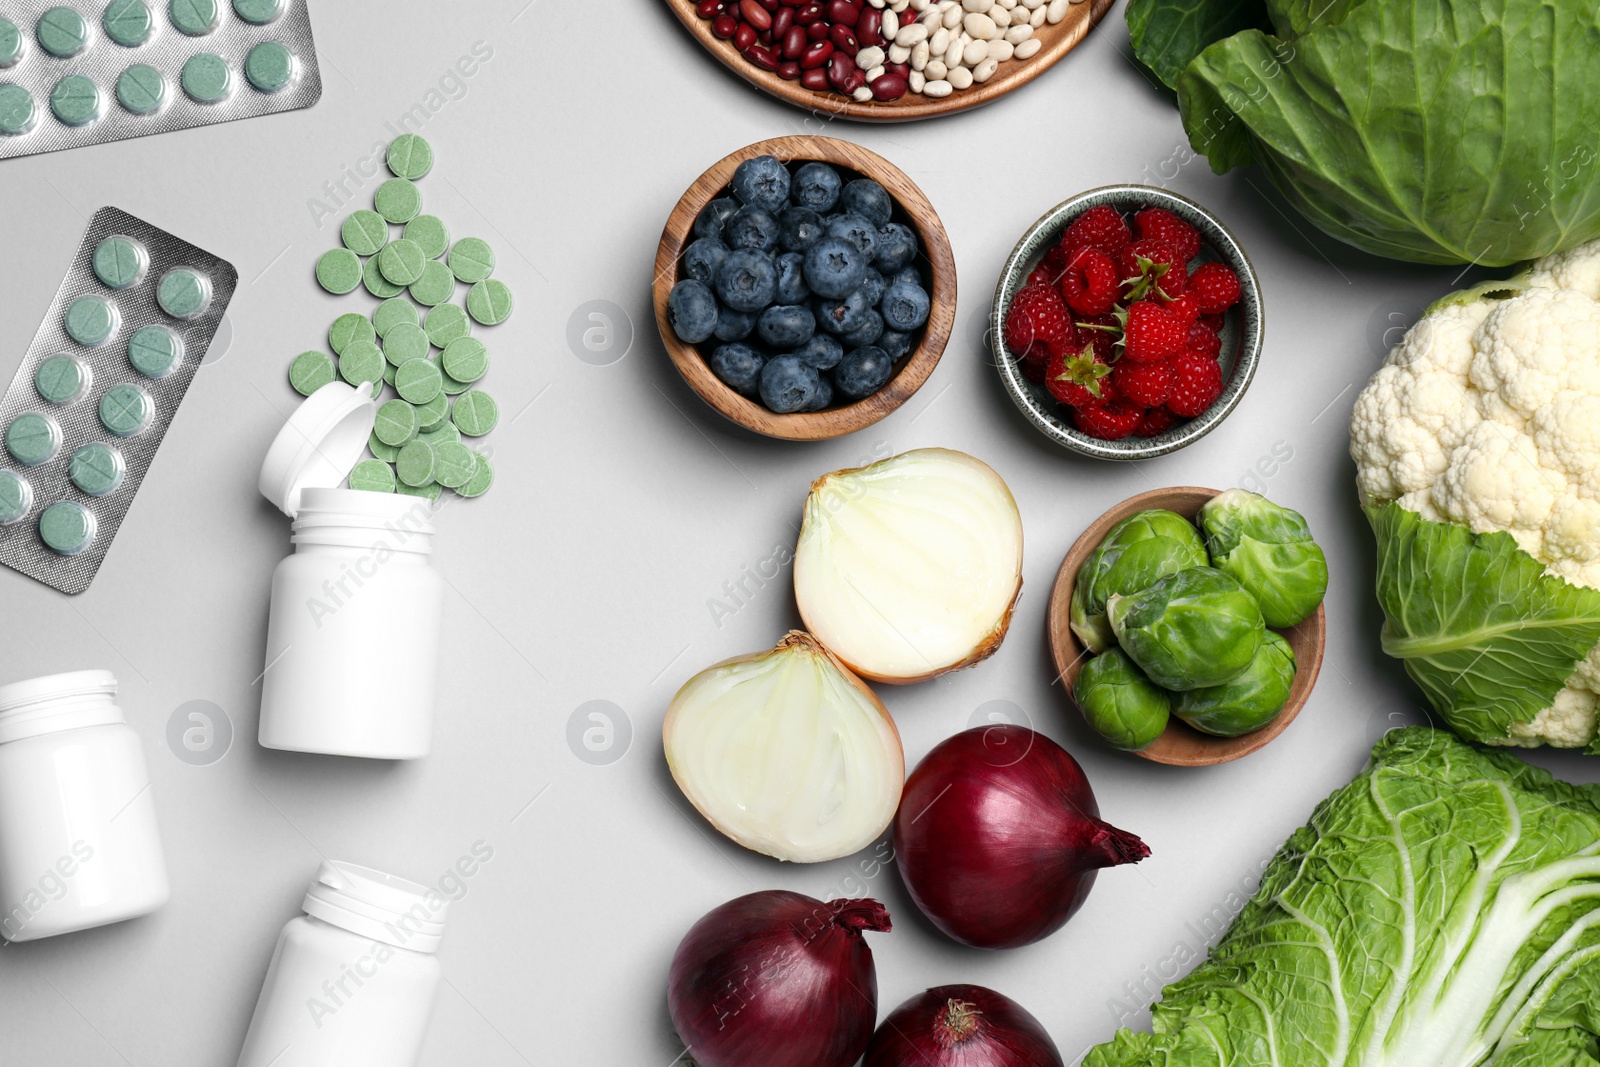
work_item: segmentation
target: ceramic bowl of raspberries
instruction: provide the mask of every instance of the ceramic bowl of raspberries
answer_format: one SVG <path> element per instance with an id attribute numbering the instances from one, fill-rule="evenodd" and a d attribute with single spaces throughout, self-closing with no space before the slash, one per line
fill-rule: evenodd
<path id="1" fill-rule="evenodd" d="M 661 336 L 677 370 L 696 393 L 723 416 L 759 434 L 793 440 L 821 440 L 859 430 L 893 412 L 927 380 L 950 338 L 956 300 L 955 268 L 945 231 L 923 193 L 896 167 L 864 148 L 828 137 L 786 137 L 754 144 L 721 160 L 691 186 L 669 218 L 658 249 L 653 300 Z"/>
<path id="2" fill-rule="evenodd" d="M 1214 215 L 1189 199 L 1153 186 L 1119 185 L 1087 191 L 1057 206 L 1031 227 L 1009 256 L 996 293 L 991 325 L 996 344 L 996 364 L 1008 394 L 1031 423 L 1059 445 L 1101 459 L 1136 460 L 1168 454 L 1206 435 L 1235 409 L 1254 376 L 1262 345 L 1262 303 L 1255 273 L 1238 242 Z"/>

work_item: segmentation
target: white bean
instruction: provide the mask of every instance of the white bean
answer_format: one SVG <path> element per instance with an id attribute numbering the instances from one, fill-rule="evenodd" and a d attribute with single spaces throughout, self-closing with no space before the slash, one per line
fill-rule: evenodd
<path id="1" fill-rule="evenodd" d="M 887 73 L 886 68 L 881 65 L 867 69 L 865 73 L 866 80 L 869 84 L 877 79 Z M 858 61 L 858 70 L 859 68 L 859 59 Z"/>
<path id="2" fill-rule="evenodd" d="M 903 3 L 899 0 L 890 4 L 891 9 L 896 11 L 897 13 L 902 12 L 908 8 L 914 11 L 922 12 L 929 6 L 930 0 L 906 0 Z"/>
<path id="3" fill-rule="evenodd" d="M 930 47 L 925 40 L 912 47 L 909 63 L 914 71 L 923 71 L 930 60 Z"/>
<path id="4" fill-rule="evenodd" d="M 947 66 L 953 69 L 962 67 L 962 57 L 964 46 L 962 41 L 958 38 L 953 40 L 943 59 Z"/>
<path id="5" fill-rule="evenodd" d="M 867 70 L 883 65 L 885 58 L 885 52 L 882 48 L 874 46 L 860 49 L 854 59 L 858 69 Z"/>
<path id="6" fill-rule="evenodd" d="M 852 96 L 855 101 L 864 103 L 873 100 L 873 92 L 871 88 L 863 84 L 855 90 Z"/>
<path id="7" fill-rule="evenodd" d="M 960 5 L 954 5 L 945 9 L 942 18 L 942 24 L 945 28 L 953 29 L 961 25 L 963 17 L 963 13 Z"/>
<path id="8" fill-rule="evenodd" d="M 910 48 L 897 43 L 890 46 L 887 53 L 888 61 L 892 63 L 904 63 L 908 61 L 910 53 Z"/>
<path id="9" fill-rule="evenodd" d="M 873 8 L 881 9 L 886 6 L 887 0 L 868 0 L 868 2 Z"/>
<path id="10" fill-rule="evenodd" d="M 928 38 L 929 30 L 925 24 L 916 23 L 901 28 L 893 35 L 886 33 L 882 35 L 887 39 L 892 39 L 894 44 L 908 48 L 915 44 Z"/>
<path id="11" fill-rule="evenodd" d="M 989 16 L 1002 31 L 1011 24 L 1012 19 L 1009 11 L 997 4 L 988 11 Z"/>
<path id="12" fill-rule="evenodd" d="M 999 6 L 1009 11 L 1014 10 L 1018 5 L 1018 0 L 999 0 Z"/>
<path id="13" fill-rule="evenodd" d="M 942 80 L 947 76 L 949 69 L 942 59 L 931 59 L 924 71 L 925 76 L 929 81 L 938 80 Z"/>
<path id="14" fill-rule="evenodd" d="M 966 67 L 958 67 L 950 70 L 947 80 L 952 87 L 958 89 L 967 89 L 973 82 L 973 72 Z"/>
<path id="15" fill-rule="evenodd" d="M 926 83 L 923 88 L 923 95 L 932 98 L 940 98 L 949 96 L 953 88 L 952 82 L 945 80 L 933 80 Z"/>
<path id="16" fill-rule="evenodd" d="M 900 29 L 900 20 L 894 12 L 888 11 L 883 14 L 881 22 L 881 34 L 885 40 L 892 40 Z"/>
<path id="17" fill-rule="evenodd" d="M 913 70 L 910 74 L 907 82 L 909 91 L 916 93 L 922 93 L 926 84 L 925 76 L 921 71 Z"/>
<path id="18" fill-rule="evenodd" d="M 963 9 L 967 12 L 987 12 L 992 3 L 992 0 L 962 0 Z"/>
<path id="19" fill-rule="evenodd" d="M 942 10 L 930 6 L 921 16 L 917 21 L 921 24 L 927 26 L 931 32 L 942 26 Z"/>
<path id="20" fill-rule="evenodd" d="M 1031 13 L 1029 20 L 1030 27 L 1037 29 L 1044 25 L 1046 21 L 1047 9 L 1045 6 L 1040 6 Z"/>
<path id="21" fill-rule="evenodd" d="M 1064 19 L 1069 7 L 1070 0 L 1049 0 L 1046 19 L 1051 26 L 1057 24 Z"/>
<path id="22" fill-rule="evenodd" d="M 966 46 L 962 54 L 962 65 L 974 68 L 989 56 L 989 45 L 987 41 L 975 40 Z"/>
<path id="23" fill-rule="evenodd" d="M 998 61 L 992 57 L 985 60 L 977 67 L 973 71 L 972 75 L 973 81 L 980 84 L 987 81 L 996 71 L 998 67 Z"/>
<path id="24" fill-rule="evenodd" d="M 1024 60 L 1030 58 L 1040 50 L 1042 43 L 1038 38 L 1030 38 L 1015 47 L 1013 55 L 1017 60 Z"/>
<path id="25" fill-rule="evenodd" d="M 987 39 L 992 36 L 999 36 L 993 19 L 986 14 L 974 12 L 965 14 L 962 21 L 963 29 L 975 39 Z M 1065 5 L 1068 0 L 1052 0 L 1052 3 L 1059 2 Z"/>
<path id="26" fill-rule="evenodd" d="M 948 50 L 951 37 L 950 31 L 941 27 L 930 36 L 928 44 L 931 54 L 941 56 Z"/>
<path id="27" fill-rule="evenodd" d="M 1001 64 L 1011 59 L 1014 53 L 1014 46 L 1004 40 L 989 42 L 988 58 L 992 59 Z"/>
<path id="28" fill-rule="evenodd" d="M 1044 5 L 1047 0 L 1021 0 L 1021 5 L 1030 12 Z"/>
<path id="29" fill-rule="evenodd" d="M 1008 27 L 1003 39 L 1013 45 L 1018 45 L 1033 36 L 1033 28 L 1025 22 Z"/>

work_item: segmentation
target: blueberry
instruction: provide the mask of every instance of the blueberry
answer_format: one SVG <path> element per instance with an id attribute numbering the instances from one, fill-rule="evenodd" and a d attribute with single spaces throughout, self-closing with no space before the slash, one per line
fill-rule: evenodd
<path id="1" fill-rule="evenodd" d="M 851 213 L 830 216 L 827 223 L 827 232 L 830 237 L 841 239 L 852 245 L 863 254 L 869 264 L 875 255 L 878 236 L 878 227 L 863 216 Z"/>
<path id="2" fill-rule="evenodd" d="M 793 178 L 791 194 L 797 204 L 820 213 L 826 213 L 832 210 L 839 200 L 842 182 L 838 174 L 830 165 L 818 162 L 809 162 L 800 167 Z"/>
<path id="3" fill-rule="evenodd" d="M 881 301 L 888 285 L 882 274 L 870 267 L 865 271 L 862 283 L 859 287 L 869 306 L 876 307 Z"/>
<path id="4" fill-rule="evenodd" d="M 774 305 L 763 311 L 757 321 L 757 332 L 763 342 L 776 349 L 790 350 L 806 342 L 815 333 L 816 325 L 812 312 L 807 307 L 784 305 Z"/>
<path id="5" fill-rule="evenodd" d="M 891 222 L 879 229 L 877 245 L 874 257 L 874 266 L 883 273 L 892 275 L 904 269 L 912 263 L 918 253 L 918 243 L 915 233 L 909 227 L 897 222 Z"/>
<path id="6" fill-rule="evenodd" d="M 716 271 L 729 251 L 719 238 L 705 237 L 696 240 L 685 249 L 680 266 L 682 275 L 710 284 L 715 277 Z"/>
<path id="7" fill-rule="evenodd" d="M 772 411 L 783 414 L 805 410 L 813 401 L 820 387 L 820 380 L 817 370 L 801 362 L 793 354 L 777 356 L 766 363 L 760 372 L 759 390 L 762 401 Z"/>
<path id="8" fill-rule="evenodd" d="M 743 395 L 754 396 L 758 390 L 760 374 L 765 362 L 762 356 L 750 346 L 742 343 L 729 343 L 718 346 L 711 355 L 710 364 L 712 371 L 719 379 Z"/>
<path id="9" fill-rule="evenodd" d="M 791 177 L 786 167 L 773 156 L 767 155 L 744 161 L 737 168 L 732 178 L 731 187 L 734 193 L 744 204 L 757 206 L 773 214 L 780 212 L 788 201 L 791 185 Z"/>
<path id="10" fill-rule="evenodd" d="M 779 234 L 779 224 L 773 215 L 758 207 L 746 206 L 728 220 L 724 227 L 723 239 L 730 249 L 748 249 L 758 251 L 771 251 L 777 246 Z"/>
<path id="11" fill-rule="evenodd" d="M 804 363 L 818 370 L 829 370 L 838 364 L 844 354 L 844 348 L 836 338 L 824 333 L 813 334 L 808 341 L 794 350 L 793 355 Z"/>
<path id="12" fill-rule="evenodd" d="M 828 377 L 819 375 L 817 391 L 811 403 L 805 410 L 809 412 L 821 410 L 829 406 L 833 399 L 833 385 Z"/>
<path id="13" fill-rule="evenodd" d="M 892 360 L 899 360 L 909 353 L 914 346 L 916 340 L 912 334 L 899 331 L 885 329 L 877 342 L 877 346 L 883 349 Z"/>
<path id="14" fill-rule="evenodd" d="M 854 291 L 860 285 L 867 267 L 867 260 L 854 245 L 829 236 L 819 241 L 805 253 L 804 278 L 813 293 L 826 298 L 839 299 Z"/>
<path id="15" fill-rule="evenodd" d="M 894 274 L 890 279 L 890 285 L 901 284 L 908 284 L 922 287 L 922 275 L 914 268 L 909 267 Z"/>
<path id="16" fill-rule="evenodd" d="M 929 295 L 918 285 L 905 284 L 897 281 L 889 287 L 880 305 L 880 309 L 889 328 L 905 332 L 917 329 L 927 322 L 930 309 Z"/>
<path id="17" fill-rule="evenodd" d="M 825 224 L 821 215 L 805 207 L 790 207 L 779 216 L 779 241 L 785 251 L 806 251 L 825 235 Z"/>
<path id="18" fill-rule="evenodd" d="M 716 299 L 705 282 L 690 278 L 680 281 L 674 285 L 669 295 L 668 308 L 669 321 L 676 335 L 682 340 L 689 343 L 699 343 L 711 335 L 717 324 L 718 309 Z"/>
<path id="19" fill-rule="evenodd" d="M 884 320 L 878 311 L 869 309 L 863 322 L 855 328 L 843 334 L 840 339 L 846 348 L 859 348 L 876 344 L 884 331 Z"/>
<path id="20" fill-rule="evenodd" d="M 696 237 L 720 237 L 726 221 L 734 215 L 741 206 L 737 200 L 727 197 L 713 199 L 701 212 L 694 223 L 693 231 Z"/>
<path id="21" fill-rule="evenodd" d="M 776 266 L 771 256 L 761 252 L 746 250 L 733 250 L 726 256 L 716 275 L 716 295 L 725 304 L 736 311 L 757 312 L 771 304 L 776 288 Z"/>
<path id="22" fill-rule="evenodd" d="M 880 227 L 888 223 L 892 217 L 893 203 L 891 197 L 881 184 L 869 178 L 852 180 L 844 187 L 840 200 L 842 211 L 859 213 Z"/>
<path id="23" fill-rule="evenodd" d="M 872 309 L 858 289 L 840 300 L 817 300 L 814 305 L 814 312 L 819 327 L 832 334 L 841 335 L 857 329 L 868 320 L 868 314 Z"/>
<path id="24" fill-rule="evenodd" d="M 870 346 L 850 351 L 832 371 L 834 384 L 838 392 L 851 399 L 861 399 L 879 391 L 889 381 L 893 371 L 893 362 L 882 348 Z"/>
<path id="25" fill-rule="evenodd" d="M 802 304 L 812 295 L 805 281 L 803 271 L 804 255 L 792 252 L 778 256 L 777 262 L 777 284 L 775 298 L 779 304 Z"/>
<path id="26" fill-rule="evenodd" d="M 757 319 L 756 313 L 737 311 L 725 306 L 720 306 L 717 324 L 712 334 L 720 341 L 739 341 L 745 339 L 754 331 Z"/>

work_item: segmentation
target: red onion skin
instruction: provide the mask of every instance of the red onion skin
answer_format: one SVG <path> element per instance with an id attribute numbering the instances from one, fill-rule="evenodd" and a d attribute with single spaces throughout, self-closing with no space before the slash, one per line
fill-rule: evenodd
<path id="1" fill-rule="evenodd" d="M 959 942 L 981 948 L 1011 948 L 1033 943 L 1056 931 L 1079 909 L 1093 886 L 1097 869 L 1141 860 L 1151 853 L 1139 838 L 1100 821 L 1094 794 L 1079 764 L 1053 740 L 1018 725 L 995 725 L 969 729 L 938 744 L 908 778 L 894 824 L 896 863 L 914 902 L 939 929 Z"/>
<path id="2" fill-rule="evenodd" d="M 677 948 L 670 970 L 668 1003 L 673 1025 L 699 1067 L 850 1067 L 859 1059 L 872 1035 L 878 1009 L 875 964 L 862 932 L 890 930 L 890 917 L 881 904 L 870 899 L 821 901 L 793 892 L 774 890 L 744 895 L 715 908 L 694 925 Z"/>
<path id="3" fill-rule="evenodd" d="M 911 998 L 892 1011 L 870 1040 L 862 1067 L 1065 1067 L 1054 1041 L 1035 1016 L 1010 998 L 979 985 L 951 985 L 933 988 Z M 950 1013 L 952 1001 L 975 1013 L 963 1019 Z"/>

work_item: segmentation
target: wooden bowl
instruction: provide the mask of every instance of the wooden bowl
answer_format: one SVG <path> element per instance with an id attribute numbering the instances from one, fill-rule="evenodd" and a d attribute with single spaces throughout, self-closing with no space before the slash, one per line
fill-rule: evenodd
<path id="1" fill-rule="evenodd" d="M 1279 631 L 1294 652 L 1297 669 L 1285 707 L 1272 722 L 1254 732 L 1230 738 L 1201 733 L 1173 715 L 1164 733 L 1148 747 L 1133 754 L 1155 762 L 1180 766 L 1207 766 L 1239 759 L 1267 745 L 1291 724 L 1305 704 L 1320 672 L 1326 641 L 1324 607 L 1320 604 L 1313 615 L 1293 628 Z M 1192 520 L 1206 502 L 1220 492 L 1212 488 L 1174 487 L 1154 490 L 1131 497 L 1104 513 L 1078 538 L 1064 558 L 1053 587 L 1047 614 L 1048 638 L 1058 677 L 1070 695 L 1075 677 L 1088 654 L 1070 627 L 1070 607 L 1075 577 L 1082 564 L 1117 522 L 1139 511 L 1158 508 L 1170 510 Z"/>
<path id="2" fill-rule="evenodd" d="M 766 140 L 734 152 L 706 171 L 685 193 L 669 217 L 658 248 L 653 286 L 654 307 L 661 338 L 680 375 L 705 402 L 729 420 L 767 436 L 790 440 L 821 440 L 841 436 L 875 423 L 894 411 L 923 385 L 941 358 L 953 328 L 957 300 L 956 269 L 946 230 L 925 195 L 903 172 L 877 154 L 851 143 L 827 137 L 793 136 Z M 894 218 L 916 231 L 921 248 L 918 265 L 929 284 L 930 313 L 919 345 L 901 359 L 894 375 L 880 391 L 866 398 L 814 412 L 779 414 L 733 390 L 714 375 L 702 347 L 682 342 L 671 329 L 667 311 L 668 296 L 677 280 L 680 255 L 692 238 L 693 222 L 712 199 L 722 195 L 741 161 L 770 154 L 784 161 L 822 161 L 836 166 L 845 178 L 869 177 L 881 183 L 895 201 Z"/>
<path id="3" fill-rule="evenodd" d="M 898 101 L 859 103 L 842 94 L 810 90 L 747 62 L 734 48 L 733 43 L 714 36 L 710 21 L 697 17 L 695 0 L 666 0 L 668 5 L 694 37 L 716 58 L 741 78 L 771 95 L 826 119 L 837 116 L 868 122 L 896 122 L 911 121 L 960 112 L 986 104 L 1032 81 L 1076 47 L 1112 6 L 1112 0 L 1087 0 L 1071 4 L 1062 23 L 1039 27 L 1034 36 L 1042 42 L 1041 50 L 1027 60 L 1003 62 L 989 81 L 936 100 L 909 92 Z"/>

